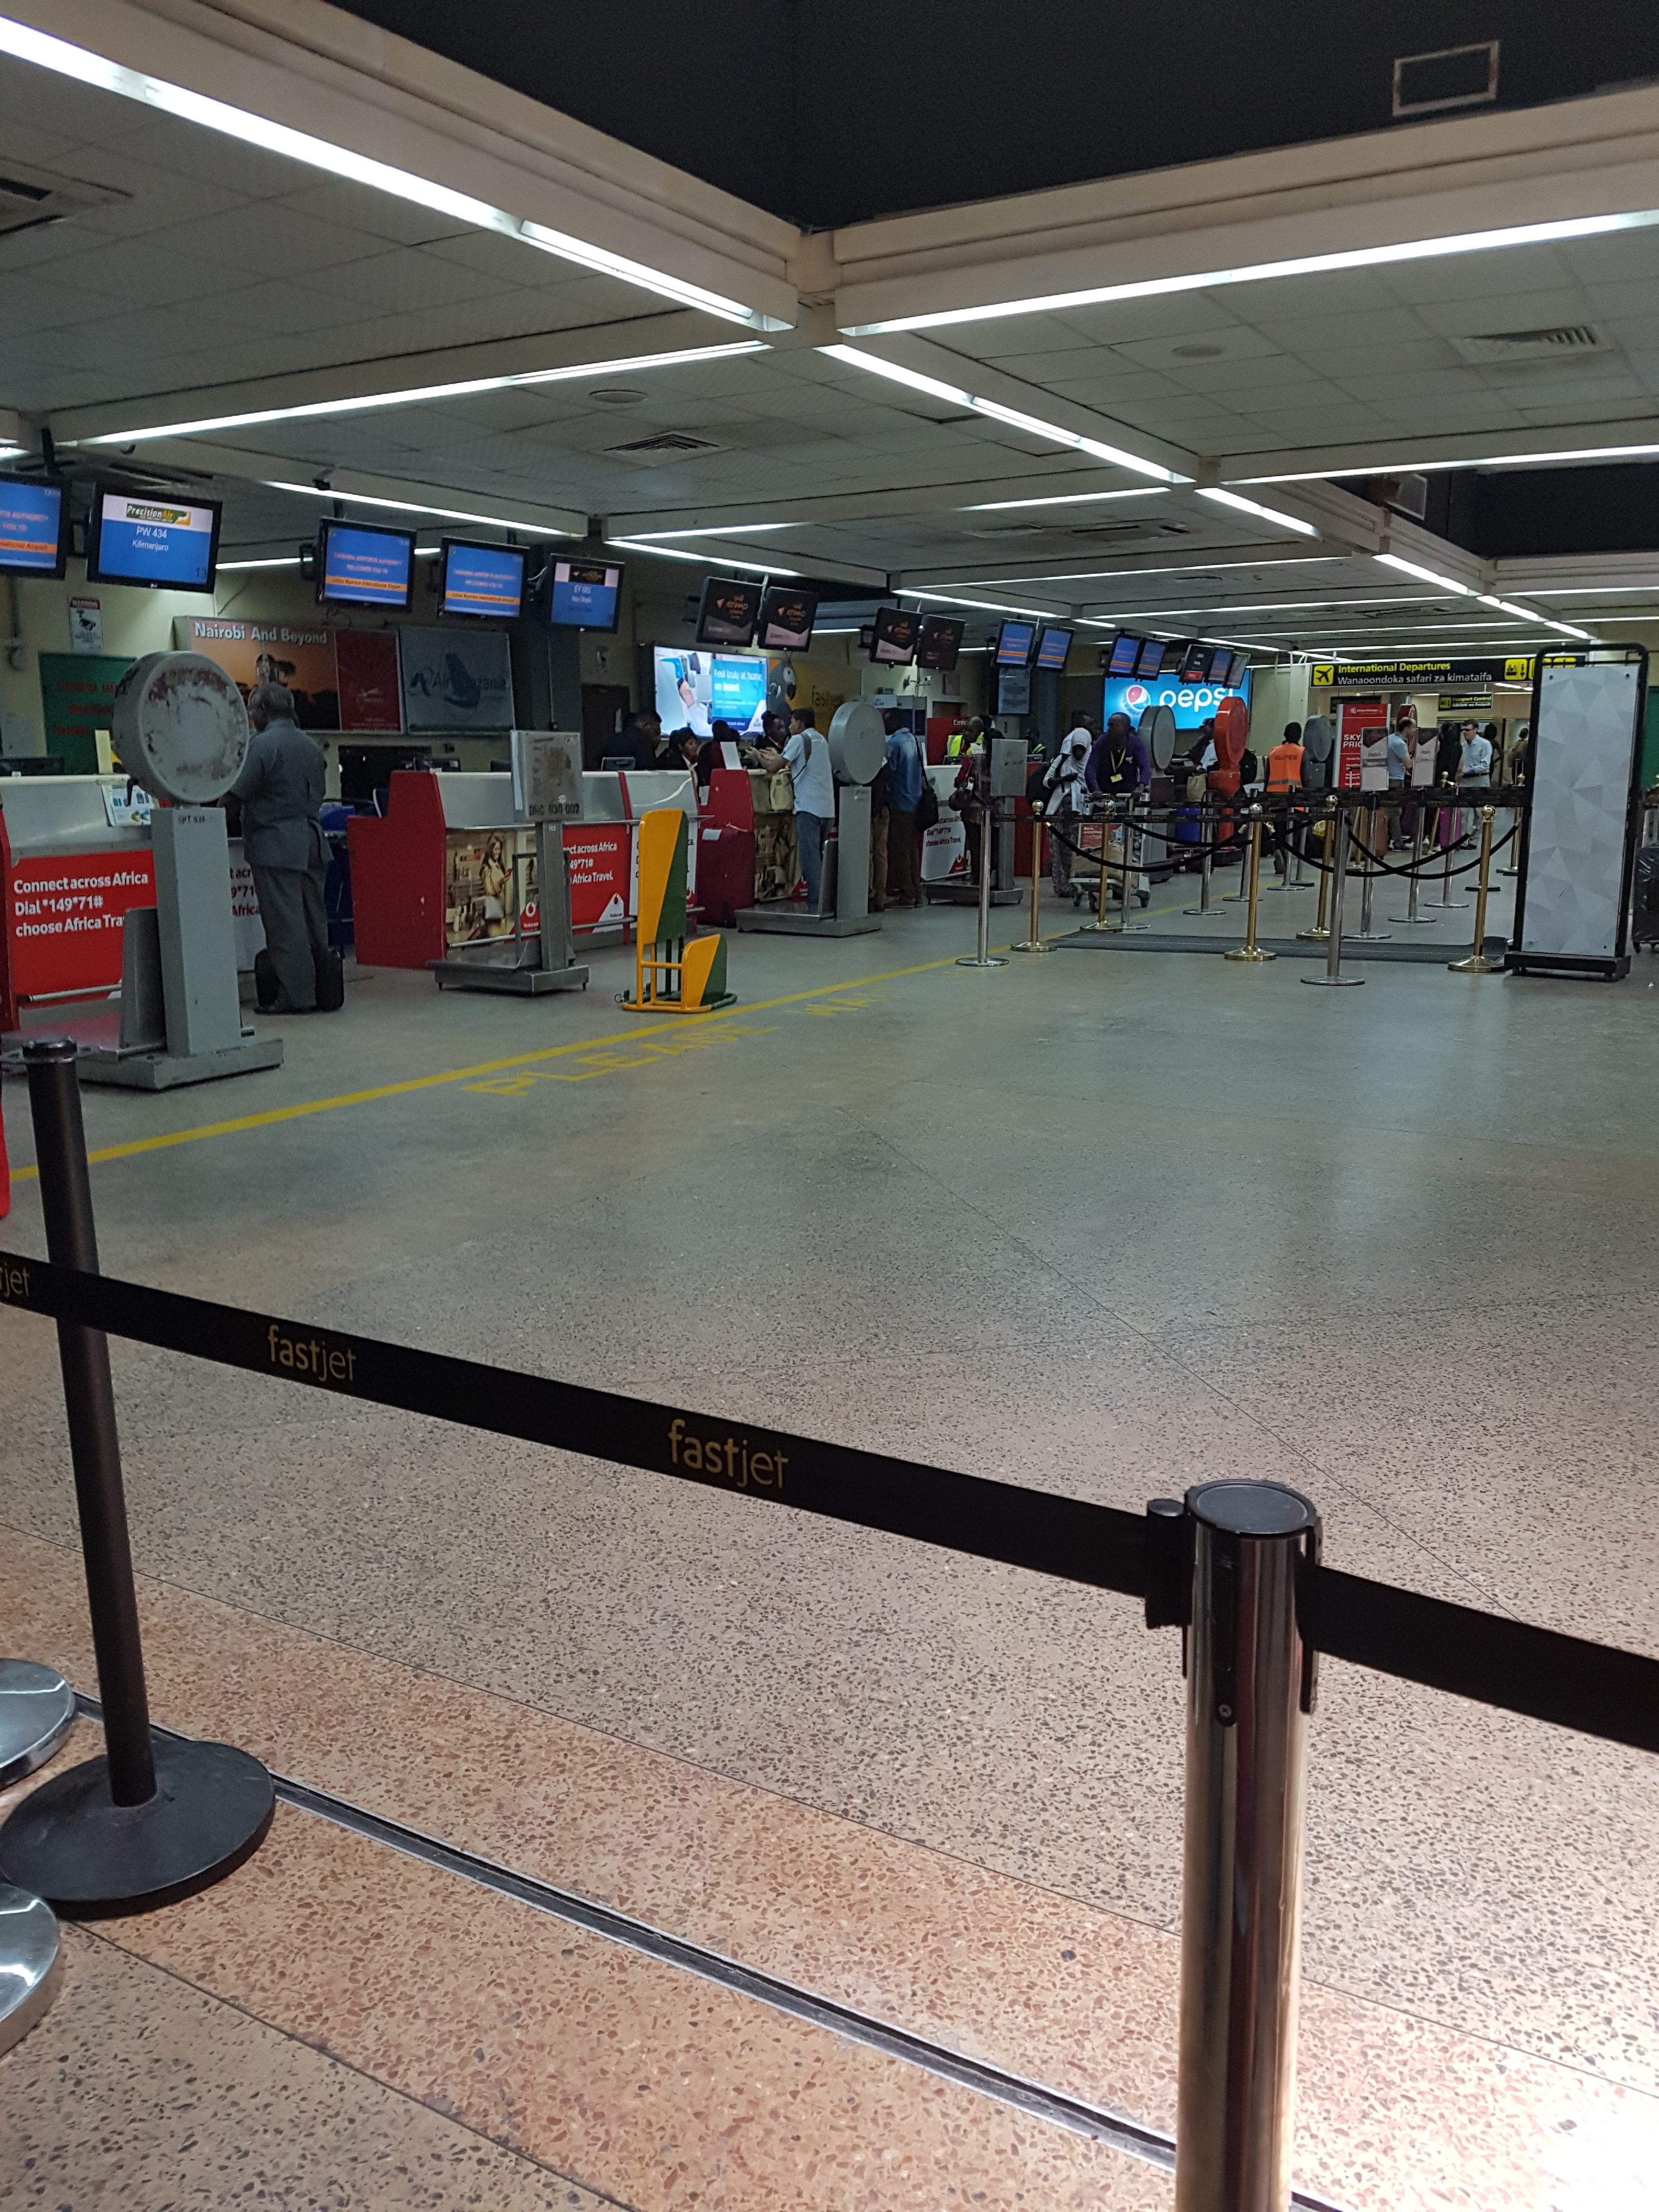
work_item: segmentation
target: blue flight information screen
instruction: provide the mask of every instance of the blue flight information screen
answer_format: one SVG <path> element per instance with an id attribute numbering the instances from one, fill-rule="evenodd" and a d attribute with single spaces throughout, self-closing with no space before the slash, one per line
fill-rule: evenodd
<path id="1" fill-rule="evenodd" d="M 1069 629 L 1054 628 L 1043 629 L 1036 657 L 1036 666 L 1040 669 L 1054 671 L 1063 670 L 1067 659 L 1073 634 Z"/>
<path id="2" fill-rule="evenodd" d="M 517 618 L 522 609 L 526 554 L 523 549 L 469 544 L 451 541 L 446 546 L 441 611 L 442 614 Z"/>
<path id="3" fill-rule="evenodd" d="M 27 483 L 0 477 L 0 570 L 56 574 L 58 566 L 64 489 L 61 485 Z"/>
<path id="4" fill-rule="evenodd" d="M 324 600 L 346 604 L 407 607 L 411 593 L 413 534 L 331 522 L 325 530 L 318 596 Z"/>
<path id="5" fill-rule="evenodd" d="M 1024 665 L 1030 659 L 1035 635 L 1035 623 L 1010 621 L 1002 623 L 994 659 L 999 665 Z"/>
<path id="6" fill-rule="evenodd" d="M 550 618 L 553 624 L 607 630 L 615 629 L 622 569 L 617 565 L 559 560 L 553 564 Z"/>
<path id="7" fill-rule="evenodd" d="M 88 565 L 88 580 L 184 589 L 207 590 L 213 581 L 219 509 L 214 505 L 103 491 L 99 494 L 94 551 Z"/>

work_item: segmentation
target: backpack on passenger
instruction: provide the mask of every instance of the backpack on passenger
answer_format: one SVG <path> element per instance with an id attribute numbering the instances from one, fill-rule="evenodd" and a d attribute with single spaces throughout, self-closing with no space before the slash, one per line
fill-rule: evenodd
<path id="1" fill-rule="evenodd" d="M 345 996 L 343 957 L 339 948 L 331 946 L 325 950 L 313 950 L 316 989 L 316 1010 L 319 1012 L 338 1011 L 343 1006 Z"/>

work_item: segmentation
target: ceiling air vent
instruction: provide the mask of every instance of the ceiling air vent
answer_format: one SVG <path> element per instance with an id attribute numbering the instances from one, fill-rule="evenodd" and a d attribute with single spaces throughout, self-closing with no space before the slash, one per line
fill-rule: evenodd
<path id="1" fill-rule="evenodd" d="M 665 432 L 606 448 L 606 452 L 615 456 L 647 462 L 682 455 L 724 450 L 716 442 L 687 434 Z"/>
<path id="2" fill-rule="evenodd" d="M 1496 102 L 1498 85 L 1499 41 L 1490 40 L 1396 58 L 1393 69 L 1392 114 L 1397 119 Z"/>
<path id="3" fill-rule="evenodd" d="M 127 199 L 130 196 L 115 190 L 7 161 L 0 173 L 0 237 L 64 220 L 94 208 Z"/>
<path id="4" fill-rule="evenodd" d="M 1603 335 L 1591 325 L 1579 325 L 1451 337 L 1449 342 L 1461 358 L 1473 364 L 1497 364 L 1548 362 L 1612 350 Z"/>

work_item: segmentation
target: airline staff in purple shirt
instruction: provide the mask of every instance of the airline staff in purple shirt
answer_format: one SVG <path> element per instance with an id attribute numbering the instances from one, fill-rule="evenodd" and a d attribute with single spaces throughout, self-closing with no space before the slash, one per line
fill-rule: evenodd
<path id="1" fill-rule="evenodd" d="M 1152 770 L 1149 752 L 1126 714 L 1118 711 L 1109 718 L 1105 730 L 1091 749 L 1085 772 L 1085 781 L 1088 789 L 1110 796 L 1121 796 L 1150 785 Z"/>

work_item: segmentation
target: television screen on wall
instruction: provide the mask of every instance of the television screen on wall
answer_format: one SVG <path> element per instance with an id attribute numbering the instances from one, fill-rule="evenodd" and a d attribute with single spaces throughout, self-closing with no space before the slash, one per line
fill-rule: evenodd
<path id="1" fill-rule="evenodd" d="M 1142 641 L 1133 674 L 1143 682 L 1158 677 L 1163 667 L 1166 649 L 1165 641 L 1157 639 L 1149 639 Z"/>
<path id="2" fill-rule="evenodd" d="M 623 569 L 620 565 L 596 560 L 556 559 L 550 564 L 549 618 L 553 625 L 614 633 L 617 626 Z"/>
<path id="3" fill-rule="evenodd" d="M 0 477 L 0 571 L 45 577 L 64 576 L 68 547 L 69 501 L 65 485 Z"/>
<path id="4" fill-rule="evenodd" d="M 999 667 L 1024 666 L 1030 660 L 1036 640 L 1036 624 L 1029 621 L 1008 620 L 1001 624 L 995 644 L 994 660 Z"/>
<path id="5" fill-rule="evenodd" d="M 410 532 L 329 520 L 319 526 L 317 561 L 317 597 L 321 603 L 374 606 L 406 612 L 411 604 L 415 535 Z"/>
<path id="6" fill-rule="evenodd" d="M 876 613 L 869 657 L 873 664 L 893 666 L 911 665 L 915 657 L 923 619 L 918 611 L 897 607 L 882 607 Z"/>
<path id="7" fill-rule="evenodd" d="M 788 585 L 776 585 L 766 589 L 759 611 L 757 643 L 763 650 L 778 652 L 805 652 L 811 641 L 818 603 L 817 593 Z"/>
<path id="8" fill-rule="evenodd" d="M 1119 633 L 1113 640 L 1109 653 L 1107 672 L 1113 678 L 1128 677 L 1134 674 L 1144 641 L 1132 634 Z"/>
<path id="9" fill-rule="evenodd" d="M 923 620 L 918 639 L 915 665 L 943 672 L 952 672 L 957 668 L 966 623 L 962 619 L 929 616 Z"/>
<path id="10" fill-rule="evenodd" d="M 761 583 L 710 576 L 704 585 L 699 612 L 696 635 L 698 644 L 746 647 L 752 641 L 758 619 L 763 591 Z"/>
<path id="11" fill-rule="evenodd" d="M 89 582 L 129 585 L 143 588 L 208 592 L 214 588 L 221 514 L 221 503 L 100 489 L 95 491 L 88 524 L 87 576 Z"/>
<path id="12" fill-rule="evenodd" d="M 442 616 L 515 619 L 521 614 L 525 591 L 526 549 L 445 539 L 441 548 L 439 602 Z"/>
<path id="13" fill-rule="evenodd" d="M 1046 626 L 1042 631 L 1036 658 L 1036 665 L 1038 669 L 1056 672 L 1063 670 L 1066 665 L 1073 634 L 1069 629 Z"/>

